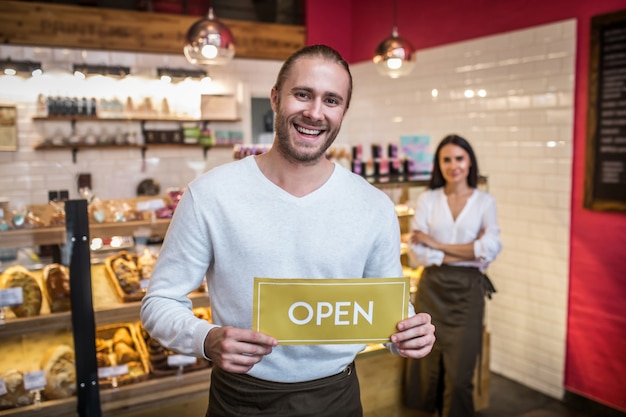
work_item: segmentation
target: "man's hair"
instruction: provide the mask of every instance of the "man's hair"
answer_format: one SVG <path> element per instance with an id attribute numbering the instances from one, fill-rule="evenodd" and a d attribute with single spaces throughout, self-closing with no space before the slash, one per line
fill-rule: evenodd
<path id="1" fill-rule="evenodd" d="M 278 74 L 274 87 L 279 93 L 290 71 L 296 61 L 301 58 L 308 58 L 319 57 L 338 64 L 345 69 L 349 77 L 348 97 L 346 99 L 346 111 L 349 106 L 352 93 L 352 77 L 348 64 L 340 54 L 334 49 L 326 45 L 317 44 L 317 45 L 306 46 L 295 52 L 284 62 Z"/>
<path id="2" fill-rule="evenodd" d="M 432 174 L 429 185 L 430 190 L 444 186 L 446 182 L 442 174 L 439 159 L 441 150 L 445 145 L 452 144 L 460 147 L 468 153 L 471 165 L 469 171 L 467 179 L 467 183 L 471 188 L 476 188 L 478 183 L 478 163 L 474 152 L 468 141 L 464 138 L 455 134 L 450 134 L 442 139 L 437 148 L 434 157 Z"/>

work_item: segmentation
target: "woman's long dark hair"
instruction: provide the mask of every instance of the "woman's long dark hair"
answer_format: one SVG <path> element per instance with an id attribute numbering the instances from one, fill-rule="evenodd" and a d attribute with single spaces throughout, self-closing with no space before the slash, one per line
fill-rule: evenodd
<path id="1" fill-rule="evenodd" d="M 455 134 L 450 134 L 442 139 L 437 148 L 434 157 L 432 174 L 429 185 L 430 190 L 444 186 L 446 182 L 442 175 L 439 161 L 440 151 L 445 145 L 452 144 L 463 148 L 469 155 L 471 164 L 467 180 L 468 185 L 473 188 L 476 188 L 478 183 L 478 163 L 474 152 L 471 146 L 467 140 L 460 136 Z"/>

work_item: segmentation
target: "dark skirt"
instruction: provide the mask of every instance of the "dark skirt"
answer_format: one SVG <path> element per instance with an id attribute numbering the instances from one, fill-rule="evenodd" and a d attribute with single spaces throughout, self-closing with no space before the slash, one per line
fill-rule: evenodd
<path id="1" fill-rule="evenodd" d="M 443 417 L 471 417 L 475 415 L 473 400 L 473 374 L 481 349 L 485 297 L 496 291 L 487 277 L 476 268 L 443 265 L 425 268 L 419 283 L 415 305 L 416 311 L 430 313 L 435 329 L 436 341 L 430 354 L 421 359 L 407 361 L 404 402 L 407 407 L 429 412 L 441 410 Z"/>
<path id="2" fill-rule="evenodd" d="M 206 417 L 236 417 L 249 416 L 296 417 L 362 417 L 362 408 L 360 398 L 360 389 L 354 362 L 341 373 L 328 377 L 305 382 L 291 383 L 282 383 L 263 380 L 244 374 L 229 373 L 215 367 L 212 372 L 208 409 Z"/>

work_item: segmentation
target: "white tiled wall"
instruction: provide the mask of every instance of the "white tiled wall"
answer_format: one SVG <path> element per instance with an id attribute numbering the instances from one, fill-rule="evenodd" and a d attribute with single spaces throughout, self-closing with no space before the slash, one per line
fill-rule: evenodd
<path id="1" fill-rule="evenodd" d="M 416 68 L 410 76 L 396 80 L 382 78 L 370 62 L 352 65 L 355 94 L 337 144 L 398 142 L 400 135 L 425 134 L 435 143 L 446 134 L 454 132 L 465 136 L 475 147 L 482 173 L 488 176 L 489 190 L 497 199 L 504 250 L 488 271 L 498 291 L 488 304 L 487 325 L 492 335 L 491 366 L 493 370 L 554 397 L 562 397 L 568 281 L 570 203 L 573 127 L 573 90 L 576 24 L 572 20 L 464 42 L 418 52 Z M 31 146 L 42 137 L 31 120 L 35 112 L 36 94 L 31 86 L 3 86 L 0 79 L 0 102 L 19 104 L 19 152 L 0 152 L 0 195 L 26 204 L 46 202 L 48 189 L 67 188 L 76 198 L 75 177 L 80 172 L 92 172 L 95 192 L 103 198 L 132 197 L 138 183 L 147 176 L 158 180 L 163 188 L 183 186 L 197 174 L 189 165 L 197 162 L 204 170 L 232 159 L 231 151 L 212 149 L 204 162 L 200 151 L 184 149 L 148 150 L 145 172 L 141 170 L 141 159 L 138 151 L 79 151 L 75 165 L 69 152 L 33 151 Z M 148 69 L 158 66 L 185 66 L 184 59 L 180 57 L 98 52 L 88 52 L 42 49 L 0 45 L 0 57 L 41 60 L 46 64 L 69 68 L 81 59 Z M 242 128 L 249 142 L 249 97 L 268 97 L 280 63 L 267 61 L 237 60 L 226 69 L 214 69 L 211 74 L 226 92 L 236 93 L 241 98 Z M 465 89 L 487 91 L 484 98 L 465 98 Z M 435 87 L 439 93 L 435 99 L 431 92 Z"/>
<path id="2" fill-rule="evenodd" d="M 184 186 L 200 172 L 233 159 L 232 149 L 214 148 L 208 152 L 205 160 L 200 149 L 168 147 L 164 149 L 150 149 L 146 152 L 144 165 L 139 149 L 79 150 L 74 164 L 70 150 L 36 151 L 32 148 L 45 138 L 53 136 L 58 132 L 65 136 L 71 133 L 71 124 L 67 122 L 32 121 L 37 112 L 37 94 L 77 97 L 117 97 L 124 101 L 126 97 L 167 96 L 171 107 L 199 114 L 201 93 L 233 94 L 237 97 L 241 123 L 213 123 L 209 126 L 215 131 L 219 129 L 243 131 L 245 140 L 250 142 L 251 130 L 250 97 L 268 97 L 280 65 L 277 61 L 236 60 L 224 68 L 207 68 L 214 83 L 207 89 L 202 90 L 199 83 L 174 87 L 161 85 L 156 79 L 156 67 L 197 69 L 187 63 L 182 53 L 178 56 L 28 47 L 0 45 L 0 59 L 29 60 L 41 62 L 45 73 L 43 77 L 26 79 L 0 76 L 0 104 L 16 104 L 18 108 L 18 152 L 0 152 L 0 197 L 9 198 L 12 209 L 29 204 L 43 204 L 47 202 L 47 191 L 65 189 L 70 192 L 70 198 L 78 198 L 77 177 L 78 173 L 91 173 L 94 193 L 102 199 L 135 197 L 138 183 L 147 178 L 152 178 L 159 182 L 164 193 L 167 188 Z M 132 74 L 150 74 L 154 80 L 131 85 L 118 82 L 101 84 L 94 80 L 78 81 L 68 74 L 75 63 L 81 63 L 130 66 Z M 81 122 L 76 125 L 76 131 L 92 129 L 93 133 L 113 133 L 118 129 L 140 132 L 140 123 L 113 123 Z M 165 123 L 151 128 L 172 129 L 174 125 Z"/>
<path id="3" fill-rule="evenodd" d="M 346 142 L 377 143 L 398 142 L 401 135 L 430 135 L 433 151 L 440 139 L 449 133 L 458 133 L 469 140 L 476 151 L 481 172 L 488 176 L 488 188 L 497 200 L 503 250 L 488 272 L 498 291 L 487 306 L 487 326 L 492 335 L 491 369 L 555 397 L 562 397 L 563 386 L 568 280 L 571 175 L 573 140 L 573 91 L 576 25 L 574 21 L 566 21 L 485 38 L 477 39 L 418 52 L 416 68 L 408 77 L 394 80 L 381 77 L 370 62 L 353 65 L 354 91 L 353 101 L 339 140 Z M 465 89 L 486 91 L 486 97 L 465 98 Z M 435 99 L 431 93 L 434 88 L 440 92 Z"/>

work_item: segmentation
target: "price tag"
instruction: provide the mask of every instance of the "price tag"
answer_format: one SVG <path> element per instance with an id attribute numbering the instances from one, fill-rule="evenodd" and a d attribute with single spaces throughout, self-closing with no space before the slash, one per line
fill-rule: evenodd
<path id="1" fill-rule="evenodd" d="M 24 373 L 24 386 L 25 390 L 30 391 L 37 390 L 41 390 L 46 387 L 46 383 L 45 374 L 43 370 L 32 372 Z"/>
<path id="2" fill-rule="evenodd" d="M 23 304 L 23 291 L 22 287 L 14 287 L 16 288 L 11 288 L 0 290 L 0 308 L 3 307 L 15 306 Z"/>
<path id="3" fill-rule="evenodd" d="M 0 378 L 0 397 L 5 395 L 8 393 L 5 381 L 3 380 L 5 379 Z"/>
<path id="4" fill-rule="evenodd" d="M 154 211 L 159 209 L 165 207 L 165 202 L 161 199 L 152 199 L 154 200 L 149 200 L 141 202 L 137 202 L 136 207 L 137 205 L 137 211 Z"/>
<path id="5" fill-rule="evenodd" d="M 116 377 L 128 374 L 129 370 L 127 363 L 122 365 L 107 367 L 98 368 L 98 377 L 102 379 Z"/>
<path id="6" fill-rule="evenodd" d="M 174 355 L 168 355 L 167 360 L 167 364 L 171 367 L 175 367 L 186 366 L 196 364 L 197 360 L 195 357 L 184 355 L 176 354 Z"/>

